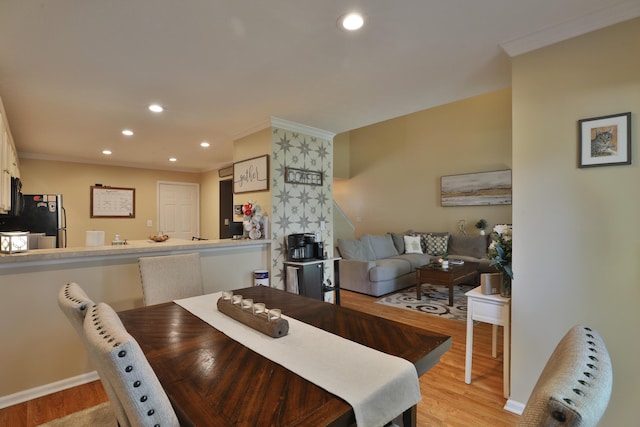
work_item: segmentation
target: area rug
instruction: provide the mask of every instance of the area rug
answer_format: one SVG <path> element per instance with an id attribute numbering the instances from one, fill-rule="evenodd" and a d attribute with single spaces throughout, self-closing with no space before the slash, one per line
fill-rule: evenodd
<path id="1" fill-rule="evenodd" d="M 453 306 L 448 306 L 448 287 L 428 284 L 422 284 L 422 298 L 417 300 L 415 287 L 408 288 L 396 293 L 391 294 L 383 297 L 376 302 L 382 304 L 415 311 L 454 320 L 467 322 L 467 298 L 464 294 L 476 286 L 462 285 L 454 285 L 454 302 Z"/>
<path id="2" fill-rule="evenodd" d="M 106 402 L 87 409 L 73 413 L 64 417 L 56 419 L 41 425 L 39 427 L 116 427 L 118 426 L 118 422 L 112 410 L 109 402 Z"/>

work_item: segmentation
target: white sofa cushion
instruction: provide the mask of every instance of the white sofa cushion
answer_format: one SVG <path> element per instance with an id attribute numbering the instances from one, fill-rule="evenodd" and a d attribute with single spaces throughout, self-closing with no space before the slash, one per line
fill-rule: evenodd
<path id="1" fill-rule="evenodd" d="M 375 260 L 376 266 L 369 270 L 369 281 L 376 282 L 395 279 L 403 275 L 411 273 L 411 266 L 409 262 L 405 260 L 394 258 Z"/>

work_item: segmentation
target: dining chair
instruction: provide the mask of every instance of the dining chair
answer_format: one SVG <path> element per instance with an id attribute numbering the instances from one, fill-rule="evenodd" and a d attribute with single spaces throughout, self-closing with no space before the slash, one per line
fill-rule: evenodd
<path id="1" fill-rule="evenodd" d="M 169 400 L 156 375 L 137 342 L 126 330 L 115 311 L 108 304 L 100 303 L 91 307 L 84 321 L 84 327 L 90 351 L 95 359 L 101 366 L 100 374 L 106 377 L 118 396 L 123 406 L 128 419 L 132 426 L 179 426 L 178 420 Z"/>
<path id="2" fill-rule="evenodd" d="M 530 396 L 517 426 L 564 426 L 596 426 L 608 406 L 612 388 L 612 366 L 609 354 L 602 338 L 597 331 L 582 325 L 576 325 L 562 338 L 548 360 Z"/>
<path id="3" fill-rule="evenodd" d="M 94 303 L 77 283 L 68 283 L 61 287 L 58 296 L 58 304 L 60 308 L 66 316 L 80 337 L 86 349 L 87 346 L 86 337 L 83 326 L 85 317 L 87 312 Z M 110 402 L 109 406 L 111 411 L 115 416 L 113 422 L 121 427 L 125 427 L 129 426 L 124 409 L 110 384 L 102 378 L 99 373 L 103 386 Z M 98 404 L 94 409 L 96 416 L 106 410 Z M 88 416 L 85 414 L 77 413 L 78 416 Z M 99 371 L 99 365 L 96 369 Z"/>
<path id="4" fill-rule="evenodd" d="M 188 254 L 172 255 L 149 257 L 143 257 L 138 260 L 143 292 L 143 301 L 145 305 L 151 305 L 203 294 L 203 281 L 199 253 L 192 253 Z"/>

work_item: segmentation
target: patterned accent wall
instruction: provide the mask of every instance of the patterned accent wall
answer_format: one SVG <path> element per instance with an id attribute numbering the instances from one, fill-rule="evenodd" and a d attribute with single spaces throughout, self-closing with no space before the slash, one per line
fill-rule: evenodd
<path id="1" fill-rule="evenodd" d="M 285 289 L 285 271 L 283 263 L 286 259 L 286 239 L 289 234 L 306 232 L 313 233 L 320 232 L 328 256 L 333 256 L 333 147 L 332 140 L 272 126 L 271 193 L 272 202 L 271 225 L 272 251 L 271 256 L 271 286 L 281 289 Z M 323 172 L 322 186 L 285 183 L 285 167 Z M 325 278 L 333 279 L 333 263 L 325 263 Z M 325 229 L 321 230 L 321 221 L 325 222 Z"/>

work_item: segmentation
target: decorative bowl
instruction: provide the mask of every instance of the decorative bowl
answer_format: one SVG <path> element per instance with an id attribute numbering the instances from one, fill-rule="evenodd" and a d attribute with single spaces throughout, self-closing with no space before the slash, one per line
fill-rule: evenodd
<path id="1" fill-rule="evenodd" d="M 169 236 L 164 234 L 159 235 L 149 236 L 149 239 L 155 242 L 163 242 L 169 239 Z"/>

